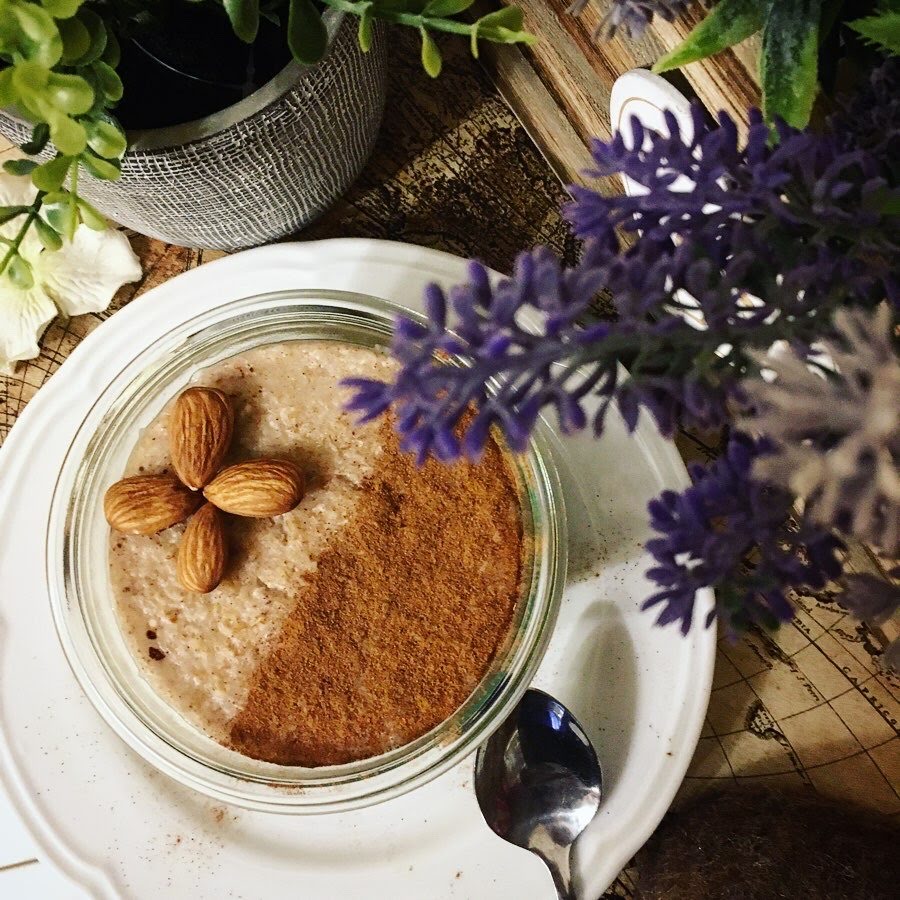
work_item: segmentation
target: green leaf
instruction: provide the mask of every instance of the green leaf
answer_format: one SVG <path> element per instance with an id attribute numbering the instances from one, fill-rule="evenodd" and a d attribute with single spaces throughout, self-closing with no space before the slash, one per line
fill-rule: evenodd
<path id="1" fill-rule="evenodd" d="M 855 30 L 869 42 L 877 46 L 887 53 L 894 55 L 900 54 L 900 11 L 886 10 L 871 16 L 848 22 L 849 27 Z"/>
<path id="2" fill-rule="evenodd" d="M 367 2 L 361 8 L 358 29 L 358 44 L 363 52 L 368 52 L 371 48 L 373 37 L 373 22 L 372 9 L 373 3 Z"/>
<path id="3" fill-rule="evenodd" d="M 122 98 L 123 94 L 123 85 L 121 80 L 115 69 L 101 60 L 99 60 L 93 63 L 93 70 L 97 78 L 100 89 L 106 98 L 112 102 L 116 102 Z"/>
<path id="4" fill-rule="evenodd" d="M 0 107 L 6 107 L 11 106 L 17 101 L 17 91 L 14 85 L 13 78 L 13 67 L 5 67 L 0 73 Z"/>
<path id="5" fill-rule="evenodd" d="M 9 6 L 22 32 L 28 40 L 28 48 L 25 54 L 26 58 L 51 68 L 61 59 L 63 45 L 58 29 L 51 15 L 40 6 L 34 3 L 22 3 Z"/>
<path id="6" fill-rule="evenodd" d="M 480 27 L 498 27 L 513 31 L 518 31 L 522 28 L 524 19 L 523 13 L 520 8 L 513 6 L 507 6 L 479 18 L 478 23 Z"/>
<path id="7" fill-rule="evenodd" d="M 55 19 L 69 20 L 77 11 L 85 0 L 41 0 L 43 6 Z"/>
<path id="8" fill-rule="evenodd" d="M 39 154 L 47 145 L 50 136 L 49 127 L 46 122 L 41 122 L 34 126 L 30 140 L 22 144 L 21 148 L 26 154 L 33 155 Z"/>
<path id="9" fill-rule="evenodd" d="M 88 146 L 99 156 L 109 159 L 116 159 L 121 157 L 124 153 L 127 145 L 125 136 L 117 126 L 110 122 L 100 120 L 89 125 L 88 134 Z"/>
<path id="10" fill-rule="evenodd" d="M 274 10 L 260 8 L 260 17 L 268 21 L 280 29 L 282 23 L 280 17 Z"/>
<path id="11" fill-rule="evenodd" d="M 117 180 L 121 174 L 119 167 L 112 162 L 89 154 L 86 154 L 81 157 L 81 161 L 89 172 L 97 178 L 112 181 Z"/>
<path id="12" fill-rule="evenodd" d="M 319 11 L 311 0 L 290 0 L 289 4 L 287 37 L 288 45 L 294 57 L 298 62 L 309 65 L 318 62 L 325 54 L 328 39 L 327 31 Z"/>
<path id="13" fill-rule="evenodd" d="M 6 71 L 11 71 L 11 87 L 13 94 L 27 105 L 31 104 L 42 99 L 43 93 L 49 78 L 50 72 L 47 67 L 32 61 L 22 61 Z"/>
<path id="14" fill-rule="evenodd" d="M 62 240 L 60 236 L 52 226 L 38 216 L 33 221 L 38 237 L 45 248 L 52 251 L 60 249 L 62 245 Z"/>
<path id="15" fill-rule="evenodd" d="M 420 32 L 422 41 L 421 52 L 421 59 L 423 67 L 427 74 L 433 78 L 439 77 L 442 66 L 442 60 L 440 52 L 432 37 L 424 27 L 420 27 Z"/>
<path id="16" fill-rule="evenodd" d="M 25 206 L 0 206 L 0 225 L 4 224 L 29 211 L 29 207 Z"/>
<path id="17" fill-rule="evenodd" d="M 22 159 L 7 160 L 3 165 L 3 169 L 7 172 L 13 175 L 20 176 L 29 175 L 38 165 L 34 160 Z"/>
<path id="18" fill-rule="evenodd" d="M 883 187 L 867 193 L 862 207 L 869 211 L 886 216 L 895 216 L 900 215 L 900 188 Z"/>
<path id="19" fill-rule="evenodd" d="M 83 151 L 86 145 L 86 133 L 84 128 L 80 123 L 65 115 L 57 114 L 47 117 L 52 141 L 60 152 L 71 156 L 75 156 Z"/>
<path id="20" fill-rule="evenodd" d="M 243 42 L 252 43 L 256 38 L 259 25 L 259 0 L 223 0 L 223 4 L 230 20 L 235 33 Z"/>
<path id="21" fill-rule="evenodd" d="M 836 24 L 838 24 L 840 14 L 844 6 L 845 0 L 822 0 L 822 10 L 820 15 L 819 34 L 819 44 L 820 48 L 829 36 Z"/>
<path id="22" fill-rule="evenodd" d="M 491 41 L 497 43 L 510 44 L 515 43 L 534 44 L 537 38 L 529 33 L 522 31 L 523 19 L 522 10 L 517 7 L 504 7 L 477 20 L 474 27 L 477 31 L 477 38 Z M 473 33 L 473 44 L 476 37 Z"/>
<path id="23" fill-rule="evenodd" d="M 121 58 L 121 50 L 119 42 L 114 32 L 110 31 L 107 35 L 107 44 L 100 58 L 104 62 L 115 69 L 119 65 Z"/>
<path id="24" fill-rule="evenodd" d="M 24 290 L 30 289 L 34 285 L 33 275 L 30 264 L 24 259 L 20 255 L 16 254 L 11 258 L 7 267 L 6 271 L 11 281 L 18 287 Z"/>
<path id="25" fill-rule="evenodd" d="M 77 201 L 78 208 L 82 221 L 90 228 L 97 231 L 104 231 L 108 226 L 107 220 L 92 204 L 78 196 Z"/>
<path id="26" fill-rule="evenodd" d="M 51 72 L 48 78 L 45 93 L 50 102 L 58 109 L 71 116 L 80 115 L 90 110 L 94 102 L 94 91 L 85 79 L 79 75 L 63 74 Z"/>
<path id="27" fill-rule="evenodd" d="M 66 195 L 66 202 L 44 207 L 48 221 L 53 229 L 68 240 L 72 240 L 79 221 L 78 207 L 71 195 Z"/>
<path id="28" fill-rule="evenodd" d="M 40 165 L 32 172 L 32 181 L 38 190 L 49 192 L 57 191 L 63 186 L 73 159 L 68 156 L 59 156 L 54 159 Z"/>
<path id="29" fill-rule="evenodd" d="M 44 210 L 49 205 L 60 203 L 68 203 L 69 201 L 70 193 L 66 190 L 62 189 L 54 191 L 48 192 L 44 195 L 43 205 Z"/>
<path id="30" fill-rule="evenodd" d="M 467 9 L 473 5 L 474 0 L 430 0 L 422 11 L 422 15 L 437 18 L 444 18 L 453 16 Z"/>
<path id="31" fill-rule="evenodd" d="M 58 28 L 63 42 L 62 61 L 66 64 L 73 64 L 82 58 L 91 47 L 91 35 L 84 23 L 79 18 L 70 18 L 57 22 Z"/>
<path id="32" fill-rule="evenodd" d="M 62 204 L 49 205 L 45 203 L 42 210 L 52 228 L 60 234 L 65 235 L 66 233 L 68 209 L 68 203 Z"/>
<path id="33" fill-rule="evenodd" d="M 763 43 L 760 69 L 763 91 L 763 111 L 768 122 L 773 122 L 778 116 L 794 127 L 803 128 L 808 122 L 818 86 L 817 79 L 818 35 L 821 1 L 817 0 L 768 0 L 768 9 L 763 30 Z"/>
<path id="34" fill-rule="evenodd" d="M 91 9 L 83 7 L 77 13 L 78 20 L 87 28 L 91 41 L 88 49 L 79 60 L 79 65 L 88 65 L 101 57 L 106 50 L 108 39 L 108 33 L 101 17 Z"/>
<path id="35" fill-rule="evenodd" d="M 660 58 L 653 67 L 654 72 L 665 72 L 708 57 L 740 42 L 759 30 L 763 24 L 763 12 L 760 0 L 721 0 L 678 46 Z"/>

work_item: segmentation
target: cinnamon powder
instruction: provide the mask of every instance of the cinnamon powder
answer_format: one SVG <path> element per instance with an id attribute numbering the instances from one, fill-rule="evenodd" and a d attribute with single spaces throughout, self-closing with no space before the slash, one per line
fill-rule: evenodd
<path id="1" fill-rule="evenodd" d="M 319 559 L 270 652 L 254 674 L 247 702 L 229 725 L 232 747 L 245 755 L 281 764 L 313 766 L 343 763 L 376 755 L 415 739 L 454 714 L 478 683 L 508 633 L 521 586 L 522 528 L 516 489 L 501 450 L 491 441 L 479 465 L 462 462 L 449 467 L 430 461 L 419 469 L 401 452 L 391 426 L 382 425 L 385 449 L 374 474 L 362 486 L 363 494 L 353 520 L 337 535 Z"/>

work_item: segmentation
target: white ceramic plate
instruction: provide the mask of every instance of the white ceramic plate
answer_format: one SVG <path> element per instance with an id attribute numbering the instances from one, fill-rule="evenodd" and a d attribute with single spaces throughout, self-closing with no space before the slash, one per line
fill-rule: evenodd
<path id="1" fill-rule="evenodd" d="M 40 856 L 60 869 L 68 886 L 52 896 L 241 898 L 300 897 L 314 900 L 475 898 L 541 900 L 554 896 L 551 879 L 537 858 L 494 837 L 481 818 L 471 785 L 471 759 L 411 794 L 360 812 L 316 817 L 275 816 L 219 806 L 148 767 L 109 730 L 78 689 L 54 633 L 45 585 L 43 544 L 52 487 L 68 443 L 107 377 L 159 335 L 197 313 L 264 291 L 311 288 L 358 291 L 419 308 L 423 285 L 432 280 L 448 286 L 465 278 L 465 263 L 447 254 L 407 245 L 359 239 L 271 246 L 226 258 L 179 276 L 134 301 L 89 336 L 28 406 L 0 452 L 0 732 L 0 775 L 13 805 L 39 847 Z M 653 628 L 653 615 L 638 610 L 650 587 L 646 581 L 647 501 L 665 487 L 681 488 L 687 481 L 682 461 L 646 420 L 629 436 L 618 416 L 609 416 L 607 433 L 599 443 L 584 435 L 558 444 L 571 537 L 569 578 L 559 622 L 535 683 L 569 704 L 593 739 L 603 766 L 605 796 L 601 811 L 579 843 L 576 864 L 583 897 L 597 898 L 659 823 L 684 775 L 697 741 L 709 695 L 716 633 L 698 628 L 685 640 L 674 630 Z M 46 867 L 17 870 L 16 879 L 45 883 Z M 701 620 L 711 596 L 699 600 Z"/>

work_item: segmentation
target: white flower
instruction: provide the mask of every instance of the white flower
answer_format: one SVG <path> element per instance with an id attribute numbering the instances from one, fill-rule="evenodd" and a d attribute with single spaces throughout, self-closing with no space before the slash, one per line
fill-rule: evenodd
<path id="1" fill-rule="evenodd" d="M 67 317 L 105 309 L 123 283 L 137 281 L 142 273 L 140 262 L 123 233 L 111 228 L 104 231 L 95 231 L 80 224 L 71 242 L 65 241 L 58 251 L 44 250 L 33 229 L 29 229 L 19 249 L 22 256 L 31 264 L 34 280 L 32 288 L 23 289 L 13 284 L 6 274 L 0 275 L 0 371 L 11 372 L 16 362 L 36 357 L 40 351 L 38 341 L 48 325 L 59 314 Z M 0 177 L 0 205 L 30 205 L 36 193 L 29 178 L 2 173 Z M 9 240 L 16 236 L 22 223 L 21 217 L 0 226 L 0 234 Z"/>

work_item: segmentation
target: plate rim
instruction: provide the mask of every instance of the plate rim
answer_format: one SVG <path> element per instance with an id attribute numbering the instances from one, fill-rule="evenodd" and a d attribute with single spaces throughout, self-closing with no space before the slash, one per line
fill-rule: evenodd
<path id="1" fill-rule="evenodd" d="M 454 283 L 466 278 L 466 260 L 449 253 L 412 244 L 364 238 L 337 238 L 319 241 L 282 243 L 233 254 L 181 273 L 137 297 L 86 336 L 27 405 L 14 424 L 0 450 L 0 470 L 14 477 L 3 478 L 6 486 L 19 484 L 15 473 L 23 468 L 29 449 L 47 427 L 56 396 L 65 390 L 80 365 L 82 379 L 101 368 L 111 342 L 103 342 L 108 335 L 134 329 L 145 315 L 153 315 L 153 305 L 166 297 L 226 276 L 230 268 L 284 267 L 287 275 L 300 264 L 314 262 L 317 256 L 327 269 L 338 262 L 377 263 L 427 274 L 429 279 Z M 692 637 L 694 674 L 690 696 L 683 698 L 685 725 L 680 743 L 672 747 L 673 758 L 659 779 L 653 801 L 644 806 L 644 826 L 632 829 L 616 860 L 608 860 L 613 878 L 653 833 L 672 801 L 683 780 L 700 736 L 711 692 L 717 635 L 715 629 L 698 628 Z M 110 899 L 119 896 L 109 872 L 80 858 L 54 828 L 29 795 L 4 737 L 0 732 L 0 780 L 6 788 L 11 805 L 49 863 L 77 885 Z M 684 463 L 674 446 L 644 420 L 633 436 L 642 446 L 642 456 L 657 469 L 660 479 L 674 487 L 683 487 L 690 483 Z M 15 497 L 17 490 L 0 484 L 0 515 Z M 705 589 L 698 598 L 706 603 L 714 602 L 712 589 Z M 233 300 L 228 297 L 207 307 L 210 311 Z M 197 313 L 186 305 L 185 319 Z M 364 283 L 355 289 L 365 292 Z M 504 277 L 494 271 L 492 277 Z"/>

